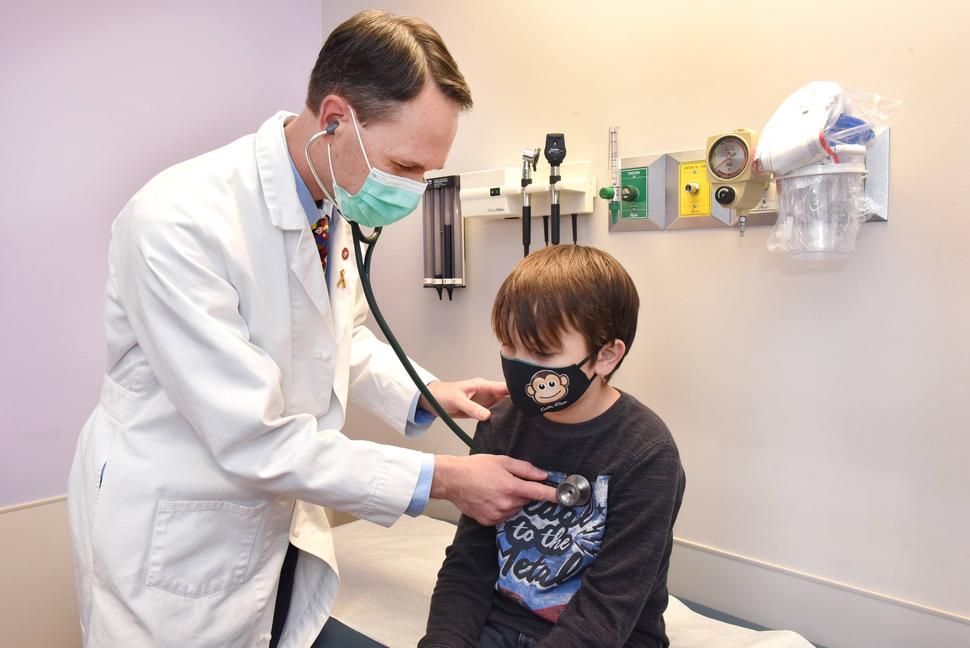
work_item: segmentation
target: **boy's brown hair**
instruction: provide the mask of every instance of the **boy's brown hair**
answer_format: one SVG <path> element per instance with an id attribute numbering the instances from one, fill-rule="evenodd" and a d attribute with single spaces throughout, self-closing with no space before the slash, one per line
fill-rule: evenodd
<path id="1" fill-rule="evenodd" d="M 522 347 L 534 354 L 540 354 L 559 347 L 562 333 L 569 327 L 581 333 L 593 354 L 615 339 L 622 340 L 629 352 L 636 332 L 639 303 L 638 293 L 630 276 L 616 259 L 604 251 L 592 247 L 575 245 L 556 245 L 541 249 L 520 261 L 500 287 L 492 311 L 492 327 L 499 341 L 505 346 Z"/>

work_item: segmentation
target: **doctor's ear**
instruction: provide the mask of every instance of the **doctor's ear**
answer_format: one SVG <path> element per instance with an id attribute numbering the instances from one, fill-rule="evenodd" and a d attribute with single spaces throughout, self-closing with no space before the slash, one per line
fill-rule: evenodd
<path id="1" fill-rule="evenodd" d="M 323 98 L 314 114 L 318 129 L 324 132 L 328 135 L 333 135 L 342 121 L 350 119 L 349 108 L 346 100 L 342 97 L 338 95 L 330 94 Z"/>

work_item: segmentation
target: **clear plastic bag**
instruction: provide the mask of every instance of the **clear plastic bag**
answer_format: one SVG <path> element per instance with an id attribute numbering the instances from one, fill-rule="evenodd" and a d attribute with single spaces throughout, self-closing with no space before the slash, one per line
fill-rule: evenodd
<path id="1" fill-rule="evenodd" d="M 901 101 L 884 97 L 878 94 L 861 92 L 852 90 L 843 90 L 842 111 L 827 123 L 823 131 L 826 141 L 833 150 L 838 144 L 866 144 L 873 139 L 876 133 L 887 125 L 892 113 L 899 107 Z"/>

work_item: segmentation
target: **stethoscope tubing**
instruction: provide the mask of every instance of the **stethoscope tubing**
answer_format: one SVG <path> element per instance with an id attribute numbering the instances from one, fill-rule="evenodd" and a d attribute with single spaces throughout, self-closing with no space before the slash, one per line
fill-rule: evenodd
<path id="1" fill-rule="evenodd" d="M 444 409 L 426 386 L 389 327 L 380 310 L 373 292 L 370 270 L 375 245 L 380 236 L 382 228 L 377 226 L 370 235 L 365 235 L 361 230 L 359 224 L 353 221 L 347 221 L 351 224 L 356 262 L 366 300 L 377 324 L 413 382 L 438 416 L 468 447 L 474 455 L 479 452 L 473 440 Z M 367 244 L 366 254 L 362 253 L 361 242 Z"/>

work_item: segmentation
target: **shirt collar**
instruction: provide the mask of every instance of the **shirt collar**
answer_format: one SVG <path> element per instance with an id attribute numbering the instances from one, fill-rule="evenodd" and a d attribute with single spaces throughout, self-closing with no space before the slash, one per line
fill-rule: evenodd
<path id="1" fill-rule="evenodd" d="M 292 158 L 287 151 L 287 158 L 290 164 L 294 179 L 298 196 L 301 204 L 306 214 L 308 222 L 312 224 L 316 222 L 320 218 L 318 209 L 306 184 L 300 175 Z M 323 208 L 326 213 L 331 213 L 330 204 L 330 200 L 325 198 L 323 202 Z"/>

